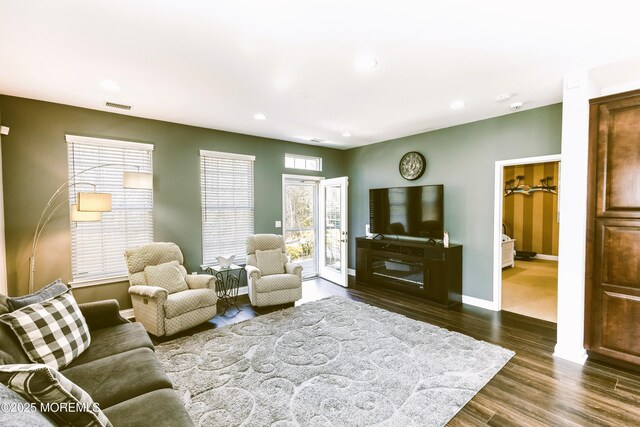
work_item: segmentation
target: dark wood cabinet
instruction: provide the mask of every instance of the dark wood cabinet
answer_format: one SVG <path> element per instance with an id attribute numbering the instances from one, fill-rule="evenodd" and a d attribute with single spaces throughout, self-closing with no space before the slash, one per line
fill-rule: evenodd
<path id="1" fill-rule="evenodd" d="M 440 245 L 428 245 L 422 242 L 379 239 L 369 239 L 359 236 L 356 240 L 356 282 L 361 285 L 383 287 L 400 291 L 448 306 L 455 305 L 461 303 L 462 293 L 462 245 L 452 245 L 446 248 Z"/>
<path id="2" fill-rule="evenodd" d="M 586 284 L 585 330 L 585 345 L 591 357 L 633 364 L 640 367 L 640 90 L 591 100 L 590 123 L 589 170 Z"/>

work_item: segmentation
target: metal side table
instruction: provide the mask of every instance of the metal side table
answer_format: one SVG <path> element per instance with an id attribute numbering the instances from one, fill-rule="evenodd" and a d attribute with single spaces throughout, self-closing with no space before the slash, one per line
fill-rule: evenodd
<path id="1" fill-rule="evenodd" d="M 228 267 L 214 266 L 207 267 L 206 270 L 209 274 L 216 276 L 216 290 L 218 298 L 225 304 L 225 309 L 221 315 L 224 315 L 229 307 L 233 306 L 240 311 L 242 310 L 236 304 L 242 275 L 244 271 L 243 267 L 233 264 Z"/>

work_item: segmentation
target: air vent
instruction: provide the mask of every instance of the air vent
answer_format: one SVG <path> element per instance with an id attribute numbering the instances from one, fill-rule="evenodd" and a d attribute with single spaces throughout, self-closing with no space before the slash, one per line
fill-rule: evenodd
<path id="1" fill-rule="evenodd" d="M 326 140 L 325 139 L 317 138 L 312 138 L 311 137 L 310 142 L 321 143 L 326 142 Z"/>
<path id="2" fill-rule="evenodd" d="M 129 105 L 120 104 L 108 101 L 104 104 L 108 107 L 121 109 L 126 110 L 131 110 L 132 107 Z"/>

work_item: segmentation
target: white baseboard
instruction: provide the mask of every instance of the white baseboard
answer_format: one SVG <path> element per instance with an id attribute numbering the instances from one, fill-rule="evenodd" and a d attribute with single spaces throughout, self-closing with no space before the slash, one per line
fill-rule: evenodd
<path id="1" fill-rule="evenodd" d="M 348 268 L 348 275 L 353 276 L 355 276 L 355 271 L 354 269 Z"/>
<path id="2" fill-rule="evenodd" d="M 247 295 L 248 293 L 248 286 L 241 286 L 243 287 L 239 287 L 238 294 L 239 295 Z"/>
<path id="3" fill-rule="evenodd" d="M 570 348 L 562 347 L 557 343 L 554 350 L 553 356 L 582 365 L 584 365 L 588 358 L 585 348 Z"/>
<path id="4" fill-rule="evenodd" d="M 462 297 L 462 303 L 471 305 L 493 311 L 499 311 L 496 304 L 492 301 L 477 298 L 464 295 Z"/>
<path id="5" fill-rule="evenodd" d="M 542 254 L 538 254 L 534 257 L 533 257 L 534 259 L 547 260 L 558 261 L 558 256 L 548 255 Z"/>

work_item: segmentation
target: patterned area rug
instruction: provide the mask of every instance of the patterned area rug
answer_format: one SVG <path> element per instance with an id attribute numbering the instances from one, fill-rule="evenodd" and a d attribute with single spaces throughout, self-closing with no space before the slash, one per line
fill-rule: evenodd
<path id="1" fill-rule="evenodd" d="M 335 297 L 325 299 L 261 316 L 244 322 L 178 339 L 157 346 L 157 354 L 195 423 L 204 426 L 363 426 L 375 424 L 386 426 L 443 426 L 515 355 L 512 351 L 365 304 Z"/>

